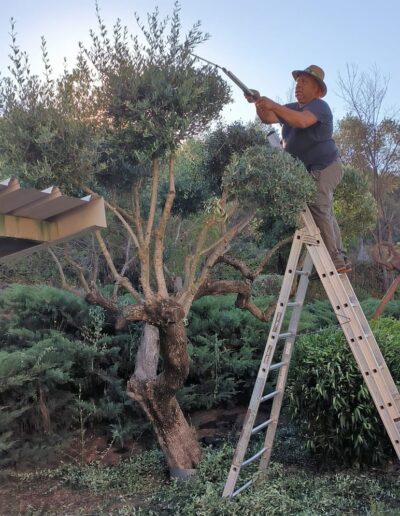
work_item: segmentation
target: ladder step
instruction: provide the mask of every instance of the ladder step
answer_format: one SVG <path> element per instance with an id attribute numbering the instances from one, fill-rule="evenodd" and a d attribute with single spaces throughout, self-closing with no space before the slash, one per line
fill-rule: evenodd
<path id="1" fill-rule="evenodd" d="M 236 496 L 238 494 L 248 487 L 249 487 L 253 484 L 253 480 L 250 480 L 241 487 L 232 493 L 232 497 Z"/>
<path id="2" fill-rule="evenodd" d="M 264 402 L 269 400 L 273 398 L 280 392 L 279 390 L 275 390 L 267 395 L 263 396 L 260 401 L 260 402 Z"/>
<path id="3" fill-rule="evenodd" d="M 282 366 L 287 364 L 286 360 L 281 362 L 277 363 L 271 365 L 269 369 L 270 371 L 278 369 L 282 367 Z"/>
<path id="4" fill-rule="evenodd" d="M 242 463 L 242 467 L 245 466 L 246 466 L 252 463 L 260 457 L 260 456 L 269 448 L 265 447 L 262 449 L 253 456 L 248 459 Z"/>
<path id="5" fill-rule="evenodd" d="M 296 274 L 300 276 L 303 275 L 307 275 L 307 276 L 311 273 L 307 272 L 306 272 L 302 270 L 296 270 Z"/>
<path id="6" fill-rule="evenodd" d="M 278 335 L 278 339 L 282 339 L 294 336 L 294 335 L 296 335 L 291 332 L 285 332 L 287 333 L 282 333 Z"/>
<path id="7" fill-rule="evenodd" d="M 273 421 L 273 419 L 270 419 L 252 429 L 251 435 L 257 434 L 256 433 L 270 425 Z"/>
<path id="8" fill-rule="evenodd" d="M 287 305 L 287 307 L 295 307 L 300 306 L 303 304 L 300 302 L 288 302 Z"/>

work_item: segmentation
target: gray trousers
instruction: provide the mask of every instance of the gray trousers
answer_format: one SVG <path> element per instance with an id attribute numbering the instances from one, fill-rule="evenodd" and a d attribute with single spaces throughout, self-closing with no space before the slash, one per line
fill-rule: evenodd
<path id="1" fill-rule="evenodd" d="M 316 197 L 313 203 L 309 205 L 310 210 L 319 229 L 322 237 L 329 253 L 336 267 L 344 266 L 344 262 L 340 230 L 333 212 L 333 195 L 336 188 L 340 182 L 343 176 L 343 169 L 340 161 L 335 161 L 323 170 L 316 170 L 310 172 L 315 182 L 317 189 Z"/>

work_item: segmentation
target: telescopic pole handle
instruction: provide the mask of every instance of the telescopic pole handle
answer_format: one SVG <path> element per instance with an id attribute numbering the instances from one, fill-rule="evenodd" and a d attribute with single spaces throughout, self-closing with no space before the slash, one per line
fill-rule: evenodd
<path id="1" fill-rule="evenodd" d="M 225 68 L 221 67 L 221 68 L 226 75 L 244 92 L 246 96 L 253 97 L 255 101 L 256 100 L 260 97 L 260 95 L 258 91 L 250 89 L 231 72 Z"/>

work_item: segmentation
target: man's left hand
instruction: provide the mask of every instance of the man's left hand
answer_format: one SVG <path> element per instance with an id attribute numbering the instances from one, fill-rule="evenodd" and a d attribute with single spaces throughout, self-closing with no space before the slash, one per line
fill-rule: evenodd
<path id="1" fill-rule="evenodd" d="M 262 111 L 273 111 L 275 106 L 276 106 L 276 103 L 269 98 L 264 96 L 261 96 L 256 102 L 257 111 L 259 109 Z"/>

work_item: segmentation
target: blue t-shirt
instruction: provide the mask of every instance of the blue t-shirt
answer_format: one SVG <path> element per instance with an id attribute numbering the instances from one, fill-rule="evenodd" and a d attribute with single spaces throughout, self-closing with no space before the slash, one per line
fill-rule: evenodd
<path id="1" fill-rule="evenodd" d="M 339 157 L 338 149 L 332 137 L 333 133 L 333 116 L 328 104 L 323 100 L 318 98 L 301 107 L 297 102 L 286 104 L 286 107 L 298 111 L 310 111 L 315 115 L 318 121 L 310 127 L 304 128 L 294 128 L 282 120 L 282 134 L 283 146 L 286 151 L 303 162 L 308 171 L 313 170 L 321 170 L 325 168 Z"/>

